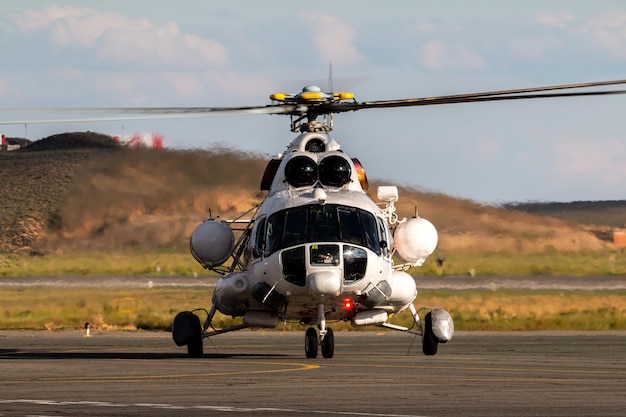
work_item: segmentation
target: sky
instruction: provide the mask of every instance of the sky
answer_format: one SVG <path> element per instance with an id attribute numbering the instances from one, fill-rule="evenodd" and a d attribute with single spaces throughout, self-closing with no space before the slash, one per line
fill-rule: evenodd
<path id="1" fill-rule="evenodd" d="M 276 92 L 297 92 L 308 83 L 327 88 L 331 61 L 334 90 L 351 91 L 359 101 L 410 98 L 617 79 L 626 79 L 626 2 L 620 0 L 484 1 L 357 0 L 303 2 L 290 0 L 217 2 L 197 0 L 155 1 L 140 0 L 24 1 L 0 1 L 0 108 L 143 106 L 249 106 L 270 104 L 269 95 Z M 392 109 L 370 109 L 335 115 L 333 136 L 350 156 L 359 158 L 370 178 L 491 204 L 536 201 L 626 200 L 626 95 L 530 100 Z M 270 157 L 282 152 L 293 137 L 287 116 L 249 115 L 192 119 L 0 125 L 0 133 L 37 140 L 58 133 L 90 130 L 108 134 L 161 133 L 166 147 L 192 149 L 225 146 Z M 0 113 L 0 121 L 24 117 Z"/>

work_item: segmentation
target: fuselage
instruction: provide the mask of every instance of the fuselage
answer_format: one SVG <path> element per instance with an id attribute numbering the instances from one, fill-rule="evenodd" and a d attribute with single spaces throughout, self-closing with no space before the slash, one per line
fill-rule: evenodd
<path id="1" fill-rule="evenodd" d="M 235 316 L 244 314 L 254 310 L 275 312 L 281 319 L 305 321 L 318 315 L 318 306 L 323 303 L 328 320 L 349 319 L 360 309 L 384 308 L 395 311 L 403 309 L 415 298 L 416 292 L 413 280 L 407 281 L 407 274 L 393 270 L 392 249 L 392 236 L 382 210 L 365 194 L 362 168 L 340 150 L 339 145 L 325 132 L 308 132 L 300 135 L 292 142 L 282 156 L 271 183 L 267 197 L 259 207 L 246 250 L 247 263 L 245 271 L 228 274 L 221 279 L 216 288 L 214 302 L 222 313 Z"/>

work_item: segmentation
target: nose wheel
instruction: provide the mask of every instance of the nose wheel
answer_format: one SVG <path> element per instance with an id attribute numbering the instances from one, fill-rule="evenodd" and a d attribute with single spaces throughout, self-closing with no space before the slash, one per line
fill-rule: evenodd
<path id="1" fill-rule="evenodd" d="M 305 353 L 307 358 L 316 358 L 319 350 L 319 346 L 321 346 L 322 356 L 325 358 L 332 358 L 334 355 L 334 335 L 332 329 L 329 328 L 325 329 L 325 334 L 322 338 L 322 331 L 320 331 L 320 338 L 315 328 L 311 327 L 307 329 L 305 336 Z"/>
<path id="2" fill-rule="evenodd" d="M 322 356 L 325 358 L 332 358 L 334 354 L 334 334 L 331 328 L 326 329 L 326 333 L 325 337 L 321 340 Z"/>
<path id="3" fill-rule="evenodd" d="M 318 306 L 317 317 L 319 332 L 319 339 L 318 334 L 315 328 L 308 328 L 305 335 L 305 352 L 307 358 L 316 358 L 318 353 L 318 346 L 321 345 L 322 351 L 322 356 L 325 358 L 332 358 L 334 354 L 334 337 L 332 329 L 326 328 L 325 311 L 324 305 L 321 302 Z"/>
<path id="4" fill-rule="evenodd" d="M 305 352 L 307 358 L 316 358 L 318 354 L 318 337 L 317 333 L 315 329 L 311 327 L 307 329 L 305 336 Z"/>

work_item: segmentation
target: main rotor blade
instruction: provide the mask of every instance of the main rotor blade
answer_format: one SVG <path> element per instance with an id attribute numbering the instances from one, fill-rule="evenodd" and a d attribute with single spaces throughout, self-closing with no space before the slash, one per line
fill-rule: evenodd
<path id="1" fill-rule="evenodd" d="M 69 108 L 12 108 L 0 109 L 0 114 L 65 114 L 88 115 L 103 115 L 94 117 L 55 118 L 1 121 L 0 125 L 42 123 L 77 122 L 102 121 L 132 120 L 185 118 L 196 117 L 241 115 L 260 114 L 290 114 L 297 110 L 297 105 L 277 105 L 242 107 L 137 107 Z M 118 116 L 105 116 L 107 115 L 120 115 Z"/>
<path id="2" fill-rule="evenodd" d="M 494 101 L 547 98 L 625 94 L 626 90 L 612 90 L 565 92 L 549 92 L 558 90 L 586 88 L 626 84 L 626 80 L 605 81 L 494 91 L 464 94 L 402 99 L 358 102 L 331 102 L 292 104 L 240 107 L 158 107 L 90 108 L 51 108 L 29 109 L 0 109 L 0 114 L 67 114 L 100 115 L 96 117 L 85 117 L 0 121 L 0 125 L 17 124 L 97 121 L 129 120 L 196 117 L 231 115 L 264 114 L 282 114 L 294 116 L 306 115 L 310 120 L 320 115 L 360 110 L 370 108 L 387 108 Z"/>
<path id="3" fill-rule="evenodd" d="M 579 89 L 604 86 L 626 84 L 626 80 L 611 80 L 609 81 L 605 81 L 581 83 L 548 86 L 524 88 L 518 89 L 500 90 L 485 92 L 460 94 L 454 95 L 445 95 L 426 98 L 410 99 L 405 100 L 421 100 L 458 99 L 476 97 L 508 95 L 522 94 L 536 92 L 569 89 Z M 393 102 L 402 101 L 404 100 L 383 100 L 375 102 Z"/>
<path id="4" fill-rule="evenodd" d="M 337 103 L 332 105 L 327 112 L 336 113 L 372 108 L 387 108 L 420 106 L 479 102 L 512 100 L 569 97 L 612 95 L 622 94 L 626 94 L 626 90 L 613 90 L 611 91 L 562 92 L 558 93 L 528 94 L 502 95 L 480 95 L 458 96 L 448 96 L 406 99 L 367 102 L 345 103 Z M 320 111 L 321 115 L 325 111 Z"/>

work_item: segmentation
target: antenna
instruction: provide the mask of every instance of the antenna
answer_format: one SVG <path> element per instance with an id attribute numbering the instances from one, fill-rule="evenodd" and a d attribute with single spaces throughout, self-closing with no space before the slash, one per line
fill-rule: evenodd
<path id="1" fill-rule="evenodd" d="M 333 85 L 332 66 L 332 61 L 329 61 L 329 75 L 328 88 L 328 92 L 331 93 L 334 91 L 333 89 Z"/>

